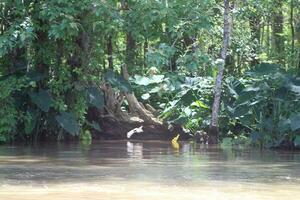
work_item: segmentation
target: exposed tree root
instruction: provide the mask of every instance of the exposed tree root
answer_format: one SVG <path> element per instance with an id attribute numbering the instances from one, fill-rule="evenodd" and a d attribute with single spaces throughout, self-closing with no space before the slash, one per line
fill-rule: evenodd
<path id="1" fill-rule="evenodd" d="M 190 135 L 184 131 L 180 125 L 170 125 L 161 121 L 155 117 L 157 115 L 157 111 L 150 105 L 145 106 L 140 102 L 138 101 L 133 92 L 131 93 L 122 92 L 113 88 L 107 83 L 102 83 L 100 87 L 104 94 L 105 102 L 105 106 L 103 110 L 99 110 L 95 108 L 89 110 L 88 115 L 88 119 L 91 121 L 97 121 L 100 123 L 102 131 L 100 132 L 95 130 L 93 135 L 96 137 L 106 139 L 132 139 L 165 140 L 170 140 L 178 134 L 180 134 L 182 139 L 186 139 L 190 138 Z M 122 69 L 124 78 L 128 80 L 128 75 L 126 67 Z M 122 107 L 124 101 L 127 101 L 128 106 L 127 110 Z"/>

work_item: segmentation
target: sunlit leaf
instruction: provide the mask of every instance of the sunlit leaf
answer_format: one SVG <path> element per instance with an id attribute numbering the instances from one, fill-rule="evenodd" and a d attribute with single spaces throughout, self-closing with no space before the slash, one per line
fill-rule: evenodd
<path id="1" fill-rule="evenodd" d="M 141 97 L 143 100 L 147 100 L 151 97 L 149 93 L 146 93 L 141 96 Z"/>
<path id="2" fill-rule="evenodd" d="M 201 101 L 199 100 L 196 101 L 191 104 L 191 106 L 195 106 L 201 108 L 209 109 L 210 108 Z"/>

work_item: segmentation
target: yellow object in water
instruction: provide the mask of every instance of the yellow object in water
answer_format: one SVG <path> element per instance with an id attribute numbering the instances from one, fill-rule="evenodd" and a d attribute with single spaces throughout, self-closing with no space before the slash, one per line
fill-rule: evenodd
<path id="1" fill-rule="evenodd" d="M 180 135 L 178 134 L 177 136 L 172 139 L 171 144 L 172 142 L 172 147 L 175 149 L 179 149 L 180 145 L 179 146 L 178 140 Z"/>

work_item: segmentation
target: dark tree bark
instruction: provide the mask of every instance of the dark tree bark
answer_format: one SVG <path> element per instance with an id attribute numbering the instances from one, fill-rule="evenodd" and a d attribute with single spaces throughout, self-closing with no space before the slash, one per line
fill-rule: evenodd
<path id="1" fill-rule="evenodd" d="M 170 64 L 170 68 L 172 72 L 177 71 L 177 61 L 176 63 L 177 59 L 177 56 L 174 55 L 171 59 Z"/>
<path id="2" fill-rule="evenodd" d="M 223 46 L 221 50 L 219 70 L 216 79 L 214 93 L 214 98 L 212 110 L 212 115 L 209 133 L 210 134 L 208 143 L 212 144 L 216 144 L 218 143 L 219 131 L 218 124 L 219 112 L 221 96 L 222 82 L 223 76 L 226 57 L 229 45 L 230 35 L 231 26 L 229 18 L 230 18 L 229 14 L 230 10 L 230 5 L 229 0 L 224 0 L 224 20 L 223 41 Z"/>
<path id="3" fill-rule="evenodd" d="M 143 64 L 144 68 L 147 68 L 147 60 L 148 46 L 149 46 L 148 41 L 146 38 L 144 42 L 144 46 L 143 53 L 144 53 L 143 58 L 144 59 Z"/>
<path id="4" fill-rule="evenodd" d="M 136 42 L 131 32 L 127 32 L 126 37 L 126 53 L 125 64 L 128 66 L 129 70 L 130 72 L 132 68 L 135 64 L 136 52 Z"/>
<path id="5" fill-rule="evenodd" d="M 107 40 L 107 49 L 108 61 L 108 65 L 109 69 L 113 69 L 113 49 L 112 36 L 109 36 Z"/>

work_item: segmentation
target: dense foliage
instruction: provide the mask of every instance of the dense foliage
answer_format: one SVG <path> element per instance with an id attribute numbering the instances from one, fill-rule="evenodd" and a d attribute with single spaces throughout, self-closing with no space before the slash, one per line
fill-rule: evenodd
<path id="1" fill-rule="evenodd" d="M 97 121 L 87 121 L 88 108 L 102 109 L 105 104 L 104 95 L 99 86 L 104 80 L 120 91 L 129 92 L 134 91 L 139 101 L 152 105 L 157 111 L 160 119 L 181 124 L 194 133 L 198 130 L 207 130 L 210 120 L 214 81 L 218 70 L 219 54 L 222 47 L 223 2 L 216 0 L 88 0 L 25 0 L 2 0 L 0 6 L 0 142 L 8 142 L 17 140 L 64 139 L 74 136 L 90 140 L 90 130 L 101 128 Z M 219 125 L 223 138 L 244 139 L 255 144 L 274 147 L 289 143 L 300 145 L 299 131 L 300 117 L 299 103 L 300 91 L 299 73 L 300 63 L 300 0 L 257 0 L 241 1 L 237 0 L 232 3 L 230 15 L 232 24 L 230 48 L 226 61 Z M 120 75 L 123 64 L 127 66 L 130 77 L 129 82 Z M 126 101 L 121 105 L 126 109 Z"/>

